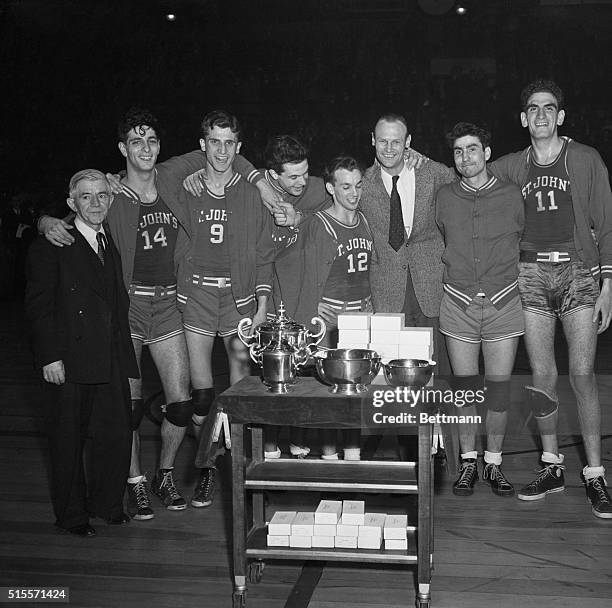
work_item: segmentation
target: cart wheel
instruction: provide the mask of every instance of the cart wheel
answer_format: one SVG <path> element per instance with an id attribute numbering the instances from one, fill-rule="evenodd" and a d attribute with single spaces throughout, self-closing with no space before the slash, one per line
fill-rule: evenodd
<path id="1" fill-rule="evenodd" d="M 262 578 L 265 565 L 264 561 L 260 560 L 249 563 L 248 572 L 248 581 L 252 583 L 256 584 L 260 582 Z"/>
<path id="2" fill-rule="evenodd" d="M 246 608 L 246 590 L 238 591 L 233 593 L 232 600 L 232 608 Z"/>

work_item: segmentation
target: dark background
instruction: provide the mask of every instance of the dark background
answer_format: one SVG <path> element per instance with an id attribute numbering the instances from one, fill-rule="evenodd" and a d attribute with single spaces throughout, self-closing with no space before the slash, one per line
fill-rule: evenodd
<path id="1" fill-rule="evenodd" d="M 69 176 L 83 167 L 118 170 L 124 165 L 116 147 L 116 119 L 132 104 L 144 105 L 157 114 L 165 128 L 160 160 L 198 147 L 199 121 L 206 112 L 220 107 L 235 112 L 244 124 L 243 154 L 258 165 L 267 136 L 284 131 L 299 136 L 310 146 L 312 173 L 318 174 L 326 160 L 340 152 L 353 154 L 368 164 L 372 157 L 369 134 L 376 116 L 388 110 L 404 113 L 412 127 L 413 147 L 450 164 L 442 134 L 460 119 L 484 123 L 493 130 L 493 157 L 528 145 L 527 135 L 518 122 L 520 88 L 534 76 L 554 77 L 566 92 L 568 113 L 563 132 L 596 147 L 609 165 L 612 158 L 612 110 L 610 90 L 612 3 L 574 0 L 474 0 L 463 3 L 469 11 L 462 17 L 452 7 L 441 15 L 427 14 L 444 8 L 446 0 L 148 0 L 101 1 L 81 0 L 6 0 L 0 3 L 0 47 L 2 54 L 0 157 L 1 170 L 0 205 L 16 194 L 32 201 L 36 207 L 64 198 Z M 174 23 L 164 18 L 168 11 L 177 14 Z"/>

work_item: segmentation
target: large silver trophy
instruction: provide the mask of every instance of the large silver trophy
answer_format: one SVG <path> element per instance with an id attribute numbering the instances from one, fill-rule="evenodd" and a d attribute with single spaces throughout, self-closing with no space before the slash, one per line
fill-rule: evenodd
<path id="1" fill-rule="evenodd" d="M 324 337 L 326 330 L 325 322 L 319 317 L 313 317 L 311 323 L 319 327 L 319 331 L 315 333 L 310 332 L 306 327 L 285 316 L 285 305 L 281 302 L 279 308 L 279 312 L 274 320 L 263 323 L 255 330 L 254 335 L 247 335 L 246 331 L 252 324 L 252 320 L 248 318 L 242 319 L 238 325 L 238 335 L 241 341 L 248 347 L 251 358 L 262 369 L 262 380 L 270 392 L 279 393 L 287 393 L 289 385 L 296 383 L 298 370 L 307 362 L 316 347 Z"/>

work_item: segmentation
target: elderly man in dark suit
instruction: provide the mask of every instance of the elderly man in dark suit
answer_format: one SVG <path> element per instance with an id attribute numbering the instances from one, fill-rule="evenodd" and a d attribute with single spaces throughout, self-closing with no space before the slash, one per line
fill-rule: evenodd
<path id="1" fill-rule="evenodd" d="M 75 174 L 70 181 L 68 205 L 76 214 L 74 221 L 74 247 L 58 248 L 41 238 L 33 243 L 28 256 L 25 313 L 31 327 L 36 366 L 41 368 L 48 396 L 47 415 L 50 461 L 51 495 L 58 528 L 85 538 L 96 534 L 89 522 L 90 515 L 101 518 L 112 524 L 128 523 L 129 519 L 123 510 L 123 494 L 129 466 L 131 445 L 129 377 L 139 377 L 128 325 L 128 300 L 122 280 L 120 258 L 104 222 L 112 200 L 111 189 L 104 175 L 97 170 L 84 170 Z M 90 439 L 87 477 L 84 470 L 83 452 L 88 438 Z"/>

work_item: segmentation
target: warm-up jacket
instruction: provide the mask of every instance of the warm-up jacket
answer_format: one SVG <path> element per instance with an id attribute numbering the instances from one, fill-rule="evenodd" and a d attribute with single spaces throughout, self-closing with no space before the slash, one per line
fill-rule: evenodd
<path id="1" fill-rule="evenodd" d="M 476 294 L 484 292 L 496 308 L 501 309 L 510 299 L 518 294 L 518 277 L 519 243 L 524 225 L 524 201 L 520 190 L 516 185 L 503 182 L 492 176 L 481 188 L 477 189 L 462 181 L 443 186 L 438 192 L 436 199 L 436 221 L 444 237 L 445 247 L 442 257 L 444 265 L 444 291 L 463 309 L 467 308 Z"/>
<path id="2" fill-rule="evenodd" d="M 271 295 L 274 257 L 274 246 L 271 238 L 272 230 L 272 222 L 270 214 L 263 206 L 257 189 L 236 173 L 225 187 L 225 199 L 228 216 L 226 233 L 230 258 L 230 272 L 232 293 L 239 313 L 251 316 L 256 310 L 256 296 Z M 198 246 L 198 238 L 197 223 L 201 205 L 198 198 L 194 197 L 185 191 L 180 192 L 180 201 L 187 206 L 189 218 L 188 231 L 190 238 L 188 242 L 181 241 L 181 234 L 177 243 L 177 255 L 179 266 L 177 278 L 178 290 L 182 297 L 188 297 L 194 287 L 192 280 L 196 267 L 194 263 L 194 253 Z M 184 255 L 179 254 L 180 250 L 186 250 Z"/>
<path id="3" fill-rule="evenodd" d="M 607 169 L 597 151 L 593 148 L 568 139 L 567 154 L 567 167 L 571 183 L 572 203 L 574 214 L 574 246 L 580 258 L 595 278 L 612 278 L 612 195 Z M 531 146 L 522 151 L 504 156 L 488 165 L 492 173 L 504 181 L 510 181 L 522 187 L 527 179 L 530 162 Z"/>
<path id="4" fill-rule="evenodd" d="M 276 258 L 275 269 L 287 314 L 298 322 L 309 325 L 312 318 L 317 315 L 318 305 L 322 298 L 327 280 L 338 251 L 338 239 L 333 227 L 320 210 L 305 221 L 300 228 L 300 236 L 295 244 L 283 250 Z M 362 213 L 358 212 L 361 220 L 371 234 L 367 220 Z M 377 254 L 373 251 L 373 260 Z"/>
<path id="5" fill-rule="evenodd" d="M 156 165 L 155 176 L 157 192 L 177 219 L 179 224 L 179 231 L 174 256 L 176 274 L 180 262 L 188 250 L 190 235 L 189 213 L 182 196 L 184 178 L 203 168 L 207 162 L 204 151 L 198 150 L 179 156 L 173 157 Z M 127 290 L 132 281 L 136 243 L 138 237 L 139 207 L 140 202 L 138 194 L 123 184 L 123 192 L 115 196 L 107 217 L 107 221 L 116 244 L 121 254 L 123 279 Z M 250 179 L 259 179 L 253 166 L 241 156 L 236 156 L 233 167 L 242 175 Z"/>

